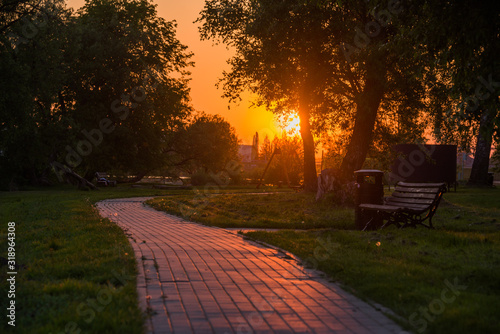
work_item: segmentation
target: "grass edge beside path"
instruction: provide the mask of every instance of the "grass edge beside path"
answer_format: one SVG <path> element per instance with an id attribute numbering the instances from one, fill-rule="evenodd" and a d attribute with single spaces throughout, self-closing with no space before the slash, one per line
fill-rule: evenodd
<path id="1" fill-rule="evenodd" d="M 352 228 L 354 216 L 351 208 L 336 207 L 333 211 L 327 200 L 316 204 L 315 197 L 308 193 L 296 193 L 292 192 L 274 193 L 268 193 L 212 194 L 204 196 L 195 193 L 172 197 L 158 197 L 145 202 L 150 206 L 158 210 L 181 217 L 185 219 L 206 225 L 227 228 L 303 229 L 331 228 L 348 229 Z"/>
<path id="2" fill-rule="evenodd" d="M 7 324 L 8 318 L 0 323 L 0 332 L 31 333 L 80 333 L 140 333 L 144 331 L 144 317 L 138 303 L 136 287 L 137 268 L 133 249 L 122 229 L 107 219 L 101 217 L 95 207 L 95 203 L 108 198 L 137 197 L 169 194 L 165 191 L 134 189 L 127 187 L 112 188 L 89 192 L 78 191 L 70 186 L 22 192 L 0 192 L 0 253 L 1 261 L 0 284 L 2 293 L 0 308 L 6 310 L 10 299 L 15 301 L 16 309 L 15 328 Z M 15 298 L 7 298 L 8 287 L 7 282 L 7 234 L 8 222 L 15 222 L 16 284 Z"/>

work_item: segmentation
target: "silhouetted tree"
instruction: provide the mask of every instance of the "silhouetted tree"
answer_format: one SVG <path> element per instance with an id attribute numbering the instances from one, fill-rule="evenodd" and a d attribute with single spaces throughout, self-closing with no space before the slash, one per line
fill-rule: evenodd
<path id="1" fill-rule="evenodd" d="M 270 158 L 273 152 L 273 148 L 271 144 L 271 142 L 268 135 L 266 133 L 265 139 L 264 137 L 263 143 L 260 150 L 260 154 L 259 158 L 265 161 L 268 161 Z"/>
<path id="2" fill-rule="evenodd" d="M 65 8 L 64 1 L 56 0 L 8 2 L 0 3 L 0 16 L 6 20 L 0 27 L 0 90 L 0 167 L 3 186 L 30 181 L 34 183 L 47 183 L 53 166 L 58 176 L 68 166 L 90 177 L 98 170 L 117 171 L 141 176 L 150 171 L 168 164 L 168 155 L 163 153 L 172 146 L 173 134 L 183 126 L 190 111 L 186 69 L 190 64 L 190 54 L 175 36 L 175 23 L 159 18 L 151 1 L 132 0 L 88 1 L 77 15 Z"/>
<path id="3" fill-rule="evenodd" d="M 427 50 L 429 78 L 427 82 L 433 103 L 433 114 L 435 126 L 435 135 L 441 142 L 458 144 L 466 150 L 475 144 L 475 155 L 469 183 L 473 185 L 483 185 L 487 183 L 489 159 L 493 138 L 500 128 L 500 119 L 498 112 L 500 105 L 500 62 L 498 56 L 500 49 L 500 3 L 496 1 L 477 2 L 470 0 L 460 0 L 449 2 L 435 0 L 425 1 L 405 1 L 406 15 L 400 17 L 400 25 L 407 28 L 401 31 L 421 50 Z"/>
<path id="4" fill-rule="evenodd" d="M 71 60 L 64 51 L 74 48 L 72 31 L 68 27 L 71 23 L 71 12 L 66 9 L 63 1 L 26 1 L 18 2 L 8 1 L 1 4 L 3 24 L 0 34 L 0 104 L 0 186 L 6 188 L 9 184 L 15 188 L 17 184 L 29 182 L 35 184 L 47 184 L 51 173 L 48 162 L 71 141 L 72 133 L 71 128 L 73 124 L 72 117 L 62 100 L 65 83 L 69 80 L 71 73 L 68 69 Z"/>
<path id="5" fill-rule="evenodd" d="M 196 116 L 193 121 L 177 133 L 174 144 L 169 152 L 172 158 L 170 159 L 174 164 L 191 173 L 200 169 L 205 173 L 211 172 L 217 173 L 225 170 L 229 163 L 239 163 L 238 150 L 239 141 L 233 127 L 219 115 L 202 114 Z"/>
<path id="6" fill-rule="evenodd" d="M 302 166 L 303 156 L 303 145 L 299 136 L 288 136 L 285 134 L 281 137 L 275 137 L 272 143 L 273 147 L 279 149 L 279 154 L 276 154 L 265 176 L 265 183 L 276 183 L 281 182 L 284 184 L 295 186 L 299 184 L 303 178 L 303 170 Z"/>
<path id="7" fill-rule="evenodd" d="M 236 56 L 231 60 L 232 70 L 224 75 L 225 94 L 233 98 L 244 89 L 249 89 L 258 94 L 262 103 L 270 107 L 277 113 L 290 113 L 297 110 L 301 120 L 301 134 L 304 144 L 304 181 L 307 190 L 313 190 L 317 187 L 314 158 L 314 143 L 311 131 L 324 129 L 327 123 L 345 123 L 344 129 L 351 134 L 341 166 L 341 174 L 345 181 L 353 178 L 353 171 L 362 167 L 373 139 L 375 126 L 382 105 L 385 111 L 398 109 L 400 115 L 410 111 L 415 115 L 422 106 L 423 85 L 418 70 L 422 65 L 418 57 L 400 57 L 405 45 L 395 38 L 398 29 L 392 23 L 394 18 L 401 10 L 400 4 L 393 1 L 385 1 L 377 7 L 369 2 L 357 0 L 345 1 L 310 1 L 304 0 L 252 1 L 208 0 L 201 16 L 203 38 L 213 38 L 236 48 Z"/>
<path id="8" fill-rule="evenodd" d="M 91 176 L 95 171 L 110 169 L 141 176 L 168 164 L 168 155 L 163 153 L 171 146 L 170 140 L 175 132 L 182 127 L 191 112 L 186 68 L 191 65 L 189 59 L 191 55 L 176 37 L 175 23 L 166 21 L 157 15 L 155 6 L 151 1 L 129 0 L 91 0 L 80 10 L 76 22 L 76 29 L 80 31 L 78 52 L 73 69 L 78 80 L 72 81 L 70 88 L 74 93 L 75 120 L 80 130 L 88 132 L 99 127 L 100 121 L 108 119 L 111 123 L 109 133 L 104 133 L 102 143 L 92 146 L 90 155 L 82 156 L 82 168 L 86 168 Z M 78 139 L 89 141 L 88 136 L 81 132 Z M 82 155 L 76 146 L 70 148 Z"/>

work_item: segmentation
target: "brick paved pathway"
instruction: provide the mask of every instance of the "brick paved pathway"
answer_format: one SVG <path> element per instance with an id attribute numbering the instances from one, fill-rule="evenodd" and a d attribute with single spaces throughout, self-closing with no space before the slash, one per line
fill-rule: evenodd
<path id="1" fill-rule="evenodd" d="M 150 333 L 314 333 L 401 333 L 402 329 L 377 310 L 309 271 L 305 271 L 297 262 L 280 251 L 247 241 L 242 237 L 221 229 L 199 225 L 155 210 L 142 204 L 146 198 L 104 200 L 96 205 L 103 216 L 109 218 L 123 228 L 130 237 L 139 266 L 138 289 L 141 308 L 149 308 L 153 315 L 148 320 L 147 326 Z"/>

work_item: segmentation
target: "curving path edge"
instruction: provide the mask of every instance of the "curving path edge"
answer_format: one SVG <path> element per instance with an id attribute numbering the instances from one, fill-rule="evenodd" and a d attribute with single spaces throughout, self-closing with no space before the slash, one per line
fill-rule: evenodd
<path id="1" fill-rule="evenodd" d="M 143 204 L 149 198 L 107 199 L 96 204 L 100 214 L 119 225 L 128 236 L 133 247 L 138 265 L 137 289 L 141 308 L 150 315 L 147 320 L 147 333 L 357 333 L 404 333 L 400 327 L 375 308 L 342 290 L 338 285 L 326 281 L 312 271 L 306 270 L 293 259 L 280 251 L 246 240 L 241 236 L 222 229 L 200 225 L 156 210 Z"/>

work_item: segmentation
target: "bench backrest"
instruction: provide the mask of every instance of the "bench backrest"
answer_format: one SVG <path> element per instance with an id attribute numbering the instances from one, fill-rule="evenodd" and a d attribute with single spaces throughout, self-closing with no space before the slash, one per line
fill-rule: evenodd
<path id="1" fill-rule="evenodd" d="M 413 183 L 399 182 L 389 200 L 391 203 L 402 205 L 409 207 L 423 208 L 424 207 L 431 207 L 438 204 L 443 194 L 446 190 L 446 183 Z"/>
<path id="2" fill-rule="evenodd" d="M 108 176 L 109 175 L 105 172 L 96 172 L 95 174 L 97 179 L 103 178 L 107 178 Z"/>

